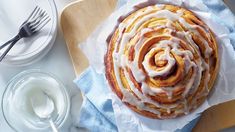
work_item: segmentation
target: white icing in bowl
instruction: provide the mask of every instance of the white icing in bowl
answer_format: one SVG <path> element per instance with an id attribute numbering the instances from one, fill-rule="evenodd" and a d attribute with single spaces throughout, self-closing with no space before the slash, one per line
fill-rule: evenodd
<path id="1" fill-rule="evenodd" d="M 29 70 L 16 75 L 8 85 L 4 93 L 2 103 L 2 107 L 4 116 L 8 124 L 14 129 L 18 131 L 47 131 L 51 129 L 48 120 L 41 120 L 33 111 L 31 103 L 31 99 L 36 96 L 41 92 L 45 92 L 54 102 L 55 106 L 55 110 L 52 114 L 52 118 L 55 123 L 57 127 L 61 127 L 66 120 L 69 113 L 70 105 L 70 101 L 69 96 L 65 88 L 61 82 L 52 75 L 47 73 L 42 72 L 39 70 Z"/>

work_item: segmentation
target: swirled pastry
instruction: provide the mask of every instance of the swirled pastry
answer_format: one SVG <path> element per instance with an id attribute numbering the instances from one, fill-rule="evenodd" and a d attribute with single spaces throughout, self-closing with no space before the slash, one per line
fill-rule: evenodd
<path id="1" fill-rule="evenodd" d="M 173 118 L 186 114 L 199 107 L 203 103 L 212 87 L 217 75 L 219 65 L 218 50 L 216 41 L 213 34 L 205 23 L 198 18 L 191 12 L 183 8 L 171 5 L 155 5 L 143 8 L 127 16 L 119 25 L 113 34 L 108 46 L 108 48 L 105 59 L 106 77 L 112 89 L 122 101 L 130 108 L 136 112 L 147 117 L 160 119 Z"/>

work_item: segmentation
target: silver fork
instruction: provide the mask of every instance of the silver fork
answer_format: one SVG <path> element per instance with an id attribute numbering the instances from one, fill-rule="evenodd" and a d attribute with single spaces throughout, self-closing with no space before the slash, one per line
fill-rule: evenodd
<path id="1" fill-rule="evenodd" d="M 20 26 L 18 34 L 13 38 L 2 45 L 0 46 L 0 50 L 7 46 L 8 46 L 6 50 L 4 52 L 0 57 L 0 63 L 3 59 L 11 49 L 20 39 L 30 37 L 35 34 L 39 31 L 51 20 L 48 14 L 43 10 L 40 7 L 36 6 L 30 15 L 27 19 L 28 20 L 24 21 L 22 25 Z"/>

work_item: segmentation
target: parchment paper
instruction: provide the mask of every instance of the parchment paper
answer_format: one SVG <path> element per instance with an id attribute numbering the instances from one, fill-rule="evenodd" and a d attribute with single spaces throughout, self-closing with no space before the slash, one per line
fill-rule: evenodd
<path id="1" fill-rule="evenodd" d="M 225 27 L 213 21 L 214 14 L 208 12 L 208 7 L 199 0 L 195 1 L 183 0 L 176 0 L 172 1 L 168 0 L 149 0 L 147 3 L 146 0 L 131 1 L 119 0 L 118 6 L 115 12 L 113 12 L 109 18 L 94 31 L 91 35 L 80 47 L 87 57 L 91 66 L 100 74 L 104 74 L 104 56 L 106 52 L 107 46 L 106 39 L 112 32 L 117 24 L 117 20 L 122 16 L 124 16 L 130 12 L 133 11 L 133 7 L 141 7 L 156 3 L 171 4 L 177 5 L 188 9 L 192 11 L 209 26 L 211 30 L 215 33 L 219 48 L 220 60 L 221 60 L 220 65 L 219 73 L 214 87 L 206 101 L 197 109 L 192 113 L 188 115 L 173 119 L 160 120 L 147 118 L 140 115 L 134 112 L 128 108 L 121 102 L 119 98 L 110 91 L 110 95 L 109 96 L 112 100 L 117 126 L 119 131 L 146 131 L 150 132 L 157 131 L 174 131 L 182 128 L 191 121 L 199 116 L 201 112 L 214 105 L 235 99 L 235 81 L 232 80 L 235 76 L 235 53 L 228 36 L 230 31 Z"/>

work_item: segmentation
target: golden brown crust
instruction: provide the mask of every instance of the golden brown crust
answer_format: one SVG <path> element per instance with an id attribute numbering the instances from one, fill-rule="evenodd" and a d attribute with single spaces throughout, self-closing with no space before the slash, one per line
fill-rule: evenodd
<path id="1" fill-rule="evenodd" d="M 135 12 L 125 18 L 121 24 L 127 25 L 122 32 L 119 27 L 115 30 L 109 43 L 107 52 L 105 56 L 105 74 L 111 88 L 126 105 L 134 111 L 146 117 L 159 119 L 174 118 L 188 113 L 198 107 L 203 103 L 212 87 L 216 78 L 218 72 L 219 64 L 218 47 L 213 34 L 207 26 L 207 25 L 194 15 L 194 13 L 183 8 L 171 5 L 164 5 L 163 7 L 155 6 L 146 7 Z M 167 10 L 175 13 L 182 12 L 181 18 L 183 18 L 189 24 L 193 26 L 193 30 L 187 27 L 182 21 L 177 20 L 171 21 L 170 27 L 175 30 L 169 30 L 169 27 L 165 26 L 169 20 L 156 17 L 152 18 L 146 19 L 137 30 L 133 36 L 125 43 L 124 47 L 120 47 L 120 45 L 123 33 L 130 33 L 130 32 L 144 16 L 155 13 L 162 10 Z M 168 44 L 170 48 L 170 58 L 174 58 L 175 62 L 168 72 L 160 75 L 157 75 L 153 77 L 149 76 L 149 72 L 152 70 L 159 72 L 163 71 L 170 64 L 169 60 L 159 59 L 167 53 L 166 48 L 161 47 L 151 51 L 155 45 L 159 44 L 162 40 L 173 41 L 172 38 L 177 38 L 178 49 L 181 51 L 188 51 L 192 52 L 181 55 L 171 49 L 173 49 L 172 45 Z M 133 74 L 134 71 L 126 64 L 125 67 L 119 66 L 114 61 L 114 52 L 118 53 L 123 50 L 123 55 L 126 56 L 129 62 L 134 62 L 134 59 L 137 53 L 139 53 L 138 63 L 138 67 L 143 73 L 145 77 L 144 81 L 142 82 L 138 81 Z M 136 101 L 139 101 L 144 104 L 144 108 L 128 102 L 124 97 L 122 87 L 137 99 Z M 187 92 L 187 87 L 190 81 L 197 76 L 196 73 L 201 73 L 200 82 L 194 91 L 190 89 L 197 83 L 194 79 L 193 85 L 189 87 L 191 92 Z M 145 93 L 142 87 L 143 83 L 147 84 L 149 89 L 159 89 L 163 92 L 155 92 L 154 95 Z M 191 61 L 197 65 L 192 68 L 190 67 L 188 71 L 185 70 L 188 65 L 184 56 L 190 56 L 192 53 L 193 57 Z M 135 93 L 137 92 L 143 94 L 143 96 L 160 105 L 159 106 L 155 105 L 151 102 L 141 102 L 141 98 Z M 137 51 L 134 49 L 141 37 L 144 37 L 143 46 Z M 138 17 L 128 25 L 132 18 L 146 11 L 150 13 Z M 178 32 L 188 33 L 192 40 L 190 42 L 190 38 L 179 36 Z M 140 33 L 143 28 L 148 28 L 152 30 L 145 33 Z M 165 87 L 170 87 L 172 92 L 170 96 Z M 146 68 L 143 63 L 147 63 L 148 67 L 150 67 L 150 71 L 146 71 Z M 118 67 L 118 78 L 115 72 L 115 66 Z M 136 87 L 137 91 L 133 91 L 132 86 Z M 195 43 L 197 46 L 193 48 L 192 43 Z M 203 62 L 202 66 L 199 65 L 200 60 Z M 118 79 L 122 84 L 122 86 L 119 86 Z M 169 109 L 170 108 L 167 107 L 174 105 L 176 106 Z M 199 72 L 200 67 L 204 68 Z M 130 81 L 134 84 L 132 85 L 128 82 Z M 118 59 L 122 58 L 119 54 Z M 187 105 L 188 109 L 184 110 Z M 125 75 L 129 75 L 128 79 Z M 160 111 L 160 115 L 156 113 Z M 159 25 L 163 27 L 158 28 Z M 205 45 L 208 44 L 209 48 Z M 208 81 L 203 81 L 208 79 Z"/>

